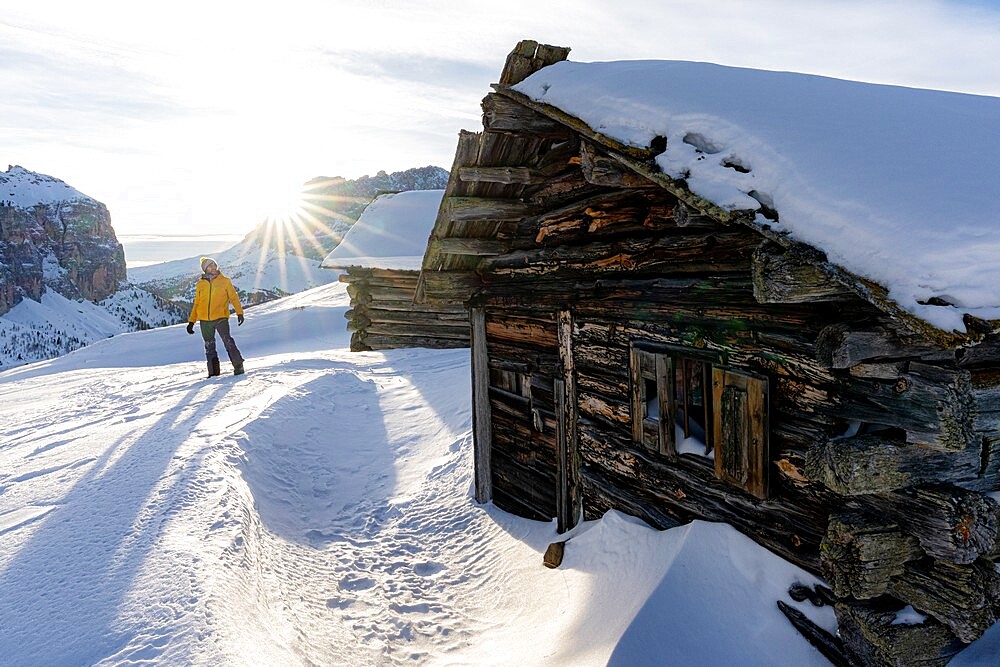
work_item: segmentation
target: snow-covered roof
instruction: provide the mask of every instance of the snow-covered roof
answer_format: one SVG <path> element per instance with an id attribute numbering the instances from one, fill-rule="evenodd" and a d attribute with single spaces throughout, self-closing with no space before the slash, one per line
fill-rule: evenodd
<path id="1" fill-rule="evenodd" d="M 13 206 L 17 208 L 27 209 L 39 204 L 47 204 L 56 202 L 92 199 L 55 177 L 36 173 L 17 165 L 8 166 L 7 172 L 0 172 L 0 202 L 12 202 Z"/>
<path id="2" fill-rule="evenodd" d="M 433 227 L 444 192 L 443 190 L 419 190 L 379 196 L 368 206 L 341 242 L 322 262 L 322 268 L 343 268 L 352 267 L 419 270 L 428 238 Z"/>
<path id="3" fill-rule="evenodd" d="M 667 137 L 667 150 L 655 159 L 665 175 L 685 181 L 692 192 L 727 210 L 771 208 L 778 212 L 778 223 L 757 215 L 758 221 L 824 251 L 831 262 L 888 290 L 888 297 L 904 310 L 943 331 L 964 331 L 963 312 L 987 320 L 1000 319 L 1000 226 L 996 203 L 1000 190 L 1000 98 L 845 81 L 817 76 L 736 68 L 704 63 L 669 61 L 561 62 L 545 67 L 512 88 L 519 93 L 582 120 L 596 132 L 629 146 L 648 147 L 656 136 Z M 925 304 L 934 297 L 954 306 Z"/>

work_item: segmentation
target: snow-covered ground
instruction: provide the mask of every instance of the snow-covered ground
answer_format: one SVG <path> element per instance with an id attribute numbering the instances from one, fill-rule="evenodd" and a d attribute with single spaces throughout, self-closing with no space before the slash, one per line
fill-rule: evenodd
<path id="1" fill-rule="evenodd" d="M 793 582 L 816 580 L 726 526 L 699 522 L 661 533 L 617 512 L 574 530 L 560 569 L 542 567 L 542 552 L 559 538 L 553 524 L 528 521 L 473 502 L 468 352 L 464 350 L 349 353 L 343 315 L 349 304 L 342 284 L 331 284 L 256 307 L 234 333 L 247 359 L 247 376 L 206 379 L 200 341 L 177 326 L 115 336 L 59 358 L 0 373 L 0 665 L 217 664 L 680 665 L 805 665 L 826 663 L 795 631 L 774 606 Z M 803 603 L 796 607 L 831 629 L 832 611 Z M 1000 645 L 985 638 L 974 647 L 982 658 Z"/>

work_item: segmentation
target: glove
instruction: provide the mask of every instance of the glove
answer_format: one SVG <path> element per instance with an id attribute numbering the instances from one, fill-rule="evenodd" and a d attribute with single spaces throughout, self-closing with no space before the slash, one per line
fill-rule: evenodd
<path id="1" fill-rule="evenodd" d="M 238 314 L 237 317 L 238 322 L 238 326 L 242 325 L 244 323 L 244 319 L 245 319 L 243 314 Z"/>
<path id="2" fill-rule="evenodd" d="M 188 334 L 194 334 L 194 323 L 190 321 L 187 325 L 186 330 Z"/>

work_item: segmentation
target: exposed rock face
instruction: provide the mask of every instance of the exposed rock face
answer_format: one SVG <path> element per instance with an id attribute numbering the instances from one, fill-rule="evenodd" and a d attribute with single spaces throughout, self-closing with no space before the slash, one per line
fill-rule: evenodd
<path id="1" fill-rule="evenodd" d="M 70 299 L 82 298 L 92 301 L 102 300 L 115 293 L 126 274 L 124 251 L 116 237 L 105 205 L 77 191 L 59 179 L 35 173 L 18 166 L 10 166 L 6 172 L 0 172 L 0 314 L 4 313 L 25 298 L 39 300 L 46 286 Z"/>

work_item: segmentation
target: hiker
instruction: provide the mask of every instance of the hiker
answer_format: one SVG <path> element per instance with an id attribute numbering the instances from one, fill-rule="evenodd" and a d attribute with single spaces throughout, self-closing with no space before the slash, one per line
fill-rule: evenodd
<path id="1" fill-rule="evenodd" d="M 244 360 L 230 332 L 229 316 L 231 303 L 237 314 L 238 326 L 244 323 L 243 309 L 237 293 L 230 279 L 222 274 L 216 261 L 209 257 L 201 257 L 201 267 L 203 274 L 197 284 L 195 297 L 187 327 L 187 334 L 194 334 L 194 323 L 199 320 L 208 363 L 208 377 L 220 376 L 220 364 L 216 346 L 215 337 L 216 331 L 222 340 L 234 370 L 234 375 L 244 374 Z"/>

